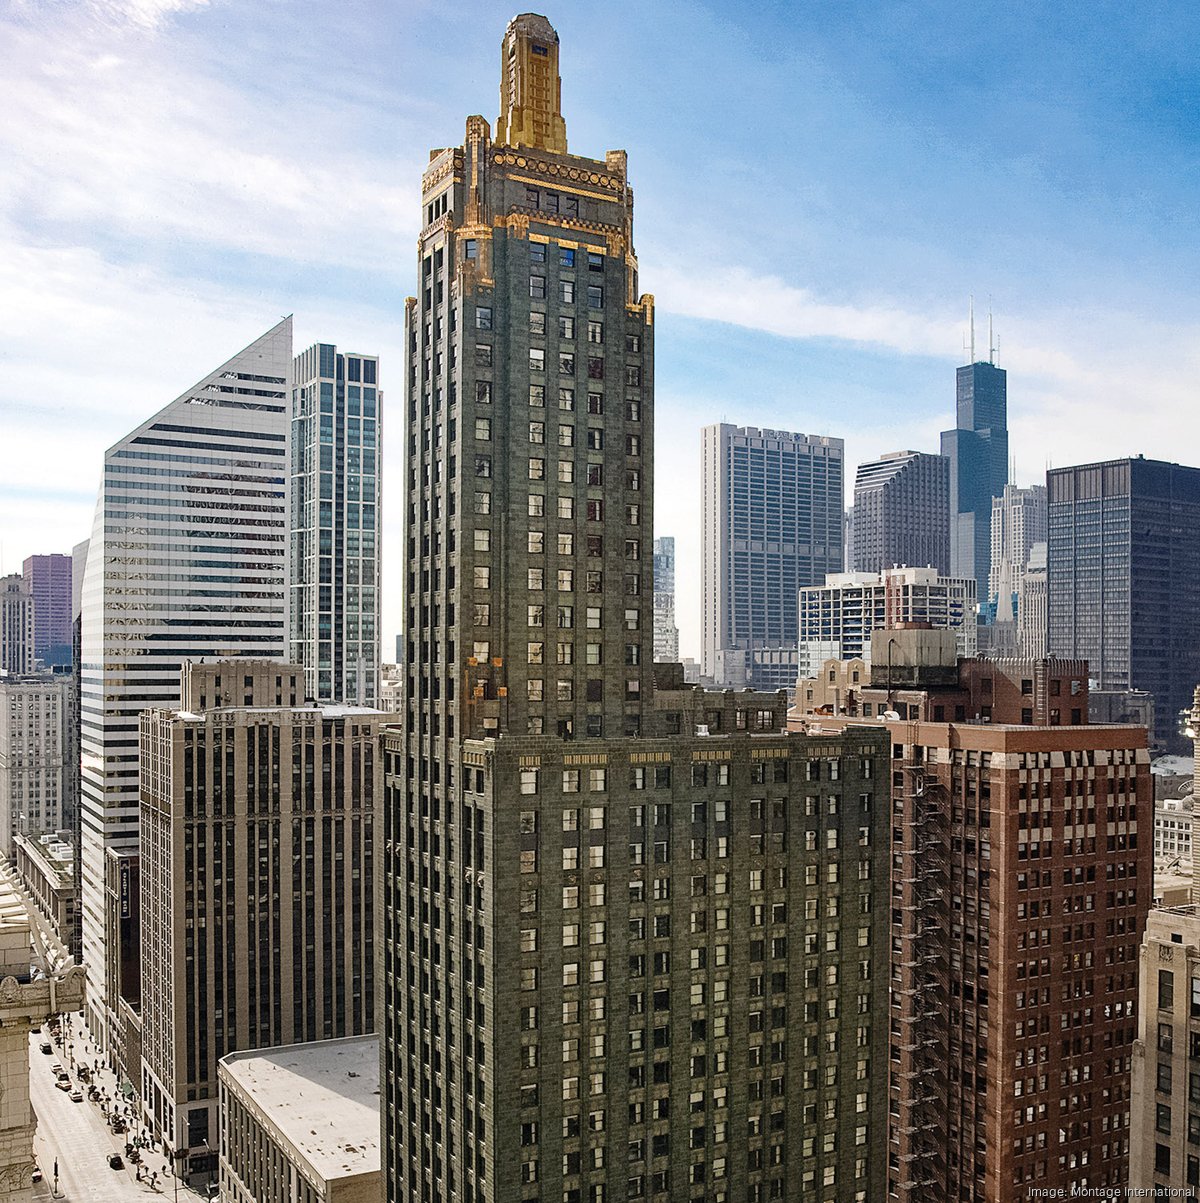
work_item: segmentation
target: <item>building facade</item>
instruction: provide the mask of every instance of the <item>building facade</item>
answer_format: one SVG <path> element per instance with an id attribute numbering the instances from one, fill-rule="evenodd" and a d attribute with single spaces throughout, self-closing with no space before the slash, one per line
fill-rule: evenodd
<path id="1" fill-rule="evenodd" d="M 871 658 L 871 633 L 906 623 L 920 623 L 955 632 L 961 657 L 973 656 L 977 650 L 976 599 L 973 579 L 946 579 L 930 568 L 899 568 L 877 573 L 830 574 L 823 585 L 801 589 L 798 598 L 800 648 L 818 648 L 822 659 L 831 655 L 841 659 Z"/>
<path id="2" fill-rule="evenodd" d="M 1190 796 L 1180 799 L 1166 799 L 1156 802 L 1154 817 L 1154 858 L 1156 869 L 1191 875 L 1194 798 Z"/>
<path id="3" fill-rule="evenodd" d="M 287 506 L 291 318 L 283 321 L 107 450 L 81 596 L 81 947 L 89 968 L 88 1026 L 106 1052 L 119 1027 L 119 997 L 108 961 L 125 955 L 109 943 L 105 932 L 121 928 L 114 916 L 106 916 L 106 851 L 136 851 L 138 839 L 138 718 L 153 705 L 177 706 L 179 669 L 185 660 L 206 657 L 283 657 L 286 646 Z"/>
<path id="4" fill-rule="evenodd" d="M 941 453 L 950 460 L 950 576 L 975 579 L 978 597 L 986 598 L 991 564 L 991 519 L 994 498 L 1002 496 L 1008 478 L 1007 373 L 990 362 L 976 362 L 956 369 L 956 427 L 941 434 Z"/>
<path id="5" fill-rule="evenodd" d="M 844 548 L 844 445 L 841 439 L 722 424 L 702 428 L 702 674 L 721 685 L 774 688 L 779 682 L 763 669 L 772 659 L 752 655 L 759 649 L 782 649 L 792 656 L 788 666 L 794 671 L 798 626 L 796 599 L 800 589 L 822 583 L 828 574 L 842 572 Z"/>
<path id="6" fill-rule="evenodd" d="M 70 666 L 72 645 L 72 557 L 65 554 L 27 556 L 23 564 L 23 577 L 29 587 L 34 603 L 34 655 L 45 667 Z"/>
<path id="7" fill-rule="evenodd" d="M 228 1203 L 379 1203 L 381 1196 L 380 1165 L 379 1037 L 366 1035 L 228 1054 L 219 1063 L 221 1133 L 220 1150 L 220 1198 Z"/>
<path id="8" fill-rule="evenodd" d="M 853 512 L 853 568 L 854 572 L 875 573 L 901 566 L 929 567 L 948 577 L 950 558 L 949 461 L 945 456 L 902 450 L 858 466 L 856 477 Z"/>
<path id="9" fill-rule="evenodd" d="M 70 833 L 64 831 L 37 836 L 13 835 L 12 863 L 27 892 L 45 921 L 66 948 L 71 949 L 75 947 L 76 897 L 74 878 L 74 849 L 68 837 Z"/>
<path id="10" fill-rule="evenodd" d="M 74 821 L 74 801 L 69 790 L 75 778 L 70 761 L 73 699 L 68 676 L 42 673 L 25 676 L 0 677 L 0 849 L 7 857 L 13 854 L 13 835 L 56 831 Z"/>
<path id="11" fill-rule="evenodd" d="M 1140 952 L 1138 1035 L 1132 1055 L 1132 1080 L 1128 1136 L 1130 1167 L 1129 1186 L 1147 1196 L 1193 1198 L 1200 1192 L 1200 1106 L 1197 1101 L 1200 1079 L 1200 911 L 1194 904 L 1151 910 Z"/>
<path id="12" fill-rule="evenodd" d="M 424 180 L 419 295 L 408 303 L 406 711 L 386 736 L 382 1078 L 385 1197 L 394 1200 L 612 1199 L 779 1196 L 789 1174 L 823 1200 L 877 1199 L 884 1167 L 871 1153 L 880 1135 L 883 985 L 873 967 L 887 912 L 874 903 L 881 872 L 880 733 L 811 742 L 784 735 L 784 703 L 776 694 L 709 693 L 684 686 L 679 665 L 652 671 L 652 298 L 639 294 L 625 154 L 592 160 L 568 153 L 559 97 L 558 37 L 544 17 L 522 14 L 505 31 L 497 141 L 481 117 L 468 118 L 465 146 L 434 152 Z M 832 508 L 840 552 L 841 499 Z"/>
<path id="13" fill-rule="evenodd" d="M 1128 1181 L 1130 1077 L 1137 1012 L 1137 951 L 1152 893 L 1152 790 L 1145 730 L 1087 725 L 1085 705 L 1078 725 L 1035 725 L 1026 714 L 1041 675 L 1050 699 L 1087 696 L 1081 663 L 1012 664 L 1000 682 L 994 661 L 959 666 L 951 681 L 944 654 L 921 659 L 927 631 L 902 631 L 904 689 L 887 689 L 872 668 L 872 685 L 856 699 L 861 712 L 872 705 L 875 718 L 794 717 L 794 729 L 830 733 L 878 720 L 879 706 L 905 714 L 888 721 L 892 753 L 890 1069 L 886 1199 L 950 1199 L 989 1203 L 1091 1194 L 1119 1197 Z M 959 698 L 963 693 L 994 698 L 990 721 L 971 720 Z"/>
<path id="14" fill-rule="evenodd" d="M 675 614 L 675 541 L 672 536 L 655 538 L 653 551 L 654 605 L 654 662 L 677 662 L 679 658 L 679 631 Z"/>
<path id="15" fill-rule="evenodd" d="M 1019 616 L 1019 598 L 1020 586 L 1036 544 L 1045 544 L 1047 537 L 1047 506 L 1045 485 L 1035 485 L 1024 489 L 1008 482 L 999 497 L 993 498 L 991 521 L 991 554 L 987 599 L 989 603 L 997 603 L 996 620 L 1011 620 Z"/>
<path id="16" fill-rule="evenodd" d="M 1188 747 L 1181 735 L 1180 713 L 1188 709 L 1200 674 L 1200 469 L 1139 458 L 1050 470 L 1047 476 L 1049 507 L 1048 574 L 1049 642 L 1051 653 L 1087 658 L 1100 690 L 1146 690 L 1155 700 L 1154 738 L 1158 745 L 1181 753 Z"/>
<path id="17" fill-rule="evenodd" d="M 35 667 L 34 648 L 34 610 L 33 597 L 28 584 L 22 576 L 14 574 L 0 578 L 0 672 L 22 675 L 32 673 Z"/>
<path id="18" fill-rule="evenodd" d="M 233 1050 L 359 1035 L 375 1030 L 374 923 L 375 820 L 382 779 L 376 739 L 384 714 L 368 708 L 303 705 L 304 675 L 299 666 L 237 659 L 185 665 L 179 708 L 150 710 L 141 717 L 141 873 L 140 877 L 142 1058 L 139 1090 L 152 1132 L 187 1160 L 187 1173 L 216 1173 L 218 1060 Z"/>
<path id="19" fill-rule="evenodd" d="M 291 496 L 290 653 L 292 661 L 305 667 L 308 695 L 318 701 L 375 705 L 379 696 L 380 636 L 380 550 L 382 397 L 376 356 L 339 353 L 334 345 L 317 344 L 295 357 L 292 396 Z"/>
<path id="20" fill-rule="evenodd" d="M 1026 658 L 1039 658 L 1048 654 L 1048 625 L 1049 621 L 1047 567 L 1047 545 L 1044 541 L 1033 544 L 1017 587 L 1016 639 L 1019 654 Z"/>

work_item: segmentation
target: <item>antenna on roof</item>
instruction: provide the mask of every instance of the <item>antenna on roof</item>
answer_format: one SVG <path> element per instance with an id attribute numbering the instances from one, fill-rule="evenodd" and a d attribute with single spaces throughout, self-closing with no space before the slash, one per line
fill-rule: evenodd
<path id="1" fill-rule="evenodd" d="M 974 365 L 975 359 L 975 329 L 974 318 L 973 295 L 971 293 L 969 301 L 969 317 L 970 363 Z"/>
<path id="2" fill-rule="evenodd" d="M 993 317 L 991 304 L 991 300 L 989 297 L 988 328 L 989 358 L 989 363 L 994 365 L 996 348 L 993 331 Z"/>

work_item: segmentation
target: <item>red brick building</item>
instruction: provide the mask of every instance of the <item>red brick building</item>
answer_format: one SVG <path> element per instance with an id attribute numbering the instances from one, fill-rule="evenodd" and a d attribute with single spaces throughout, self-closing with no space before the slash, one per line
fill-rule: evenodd
<path id="1" fill-rule="evenodd" d="M 873 717 L 793 716 L 794 726 L 825 729 L 880 720 L 892 733 L 892 807 L 888 1200 L 1002 1203 L 1045 1197 L 1047 1190 L 1118 1187 L 1127 1182 L 1130 1055 L 1136 1035 L 1138 949 L 1151 897 L 1153 794 L 1145 729 L 1087 726 L 1086 669 L 1073 662 L 965 661 L 952 684 L 937 664 L 926 677 L 911 663 L 901 690 L 899 656 L 893 655 L 893 687 L 879 699 L 880 659 L 875 655 L 874 683 L 859 692 L 858 707 L 872 704 Z M 980 700 L 989 676 L 993 720 L 1018 716 L 1016 723 L 879 719 L 881 713 L 926 714 Z M 1061 725 L 1033 726 L 1028 709 L 1047 721 L 1057 708 Z"/>

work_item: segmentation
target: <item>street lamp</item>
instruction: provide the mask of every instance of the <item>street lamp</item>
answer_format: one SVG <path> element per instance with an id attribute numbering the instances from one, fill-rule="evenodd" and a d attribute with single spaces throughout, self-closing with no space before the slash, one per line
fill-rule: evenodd
<path id="1" fill-rule="evenodd" d="M 52 1197 L 56 1199 L 62 1197 L 59 1191 L 59 1166 L 57 1156 L 54 1161 L 53 1170 L 53 1176 Z"/>

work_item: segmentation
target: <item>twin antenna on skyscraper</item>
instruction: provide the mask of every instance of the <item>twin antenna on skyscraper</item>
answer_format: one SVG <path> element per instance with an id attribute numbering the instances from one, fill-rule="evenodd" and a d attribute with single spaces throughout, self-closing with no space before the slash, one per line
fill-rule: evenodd
<path id="1" fill-rule="evenodd" d="M 976 363 L 975 342 L 974 298 L 972 293 L 969 302 L 969 345 L 967 339 L 964 339 L 964 350 L 969 350 L 969 364 Z M 989 345 L 988 362 L 994 366 L 999 345 L 998 338 L 994 333 L 992 308 L 989 297 L 988 326 L 988 341 Z"/>

